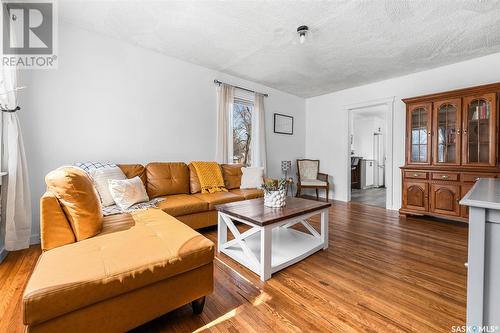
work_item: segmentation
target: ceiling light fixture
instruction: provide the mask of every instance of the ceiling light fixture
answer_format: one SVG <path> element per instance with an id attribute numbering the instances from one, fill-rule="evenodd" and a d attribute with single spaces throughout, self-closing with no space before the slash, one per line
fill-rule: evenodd
<path id="1" fill-rule="evenodd" d="M 299 41 L 302 45 L 305 42 L 306 36 L 309 30 L 308 26 L 304 25 L 297 27 L 297 32 L 299 36 Z"/>

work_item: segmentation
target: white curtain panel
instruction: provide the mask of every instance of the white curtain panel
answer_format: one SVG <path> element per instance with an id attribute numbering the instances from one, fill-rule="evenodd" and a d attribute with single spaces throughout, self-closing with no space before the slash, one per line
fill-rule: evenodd
<path id="1" fill-rule="evenodd" d="M 5 249 L 9 251 L 13 251 L 29 247 L 30 243 L 32 219 L 31 202 L 31 198 L 29 186 L 27 165 L 22 135 L 19 120 L 16 112 L 11 113 L 5 112 L 1 112 L 2 130 L 2 171 L 8 172 L 7 176 L 3 178 L 2 187 L 2 222 L 5 226 Z M 17 85 L 16 74 L 16 67 L 10 67 L 2 66 L 0 86 L 0 103 L 4 108 L 13 109 L 18 105 L 16 89 Z"/>
<path id="2" fill-rule="evenodd" d="M 252 132 L 253 146 L 252 144 L 253 151 L 252 162 L 252 166 L 260 167 L 264 167 L 264 174 L 267 174 L 266 165 L 266 138 L 265 131 L 266 133 L 265 121 L 264 94 L 255 93 L 254 97 L 253 120 Z"/>
<path id="3" fill-rule="evenodd" d="M 232 158 L 232 133 L 230 133 L 230 126 L 234 100 L 234 87 L 223 83 L 217 87 L 217 129 L 216 156 L 216 161 L 220 163 L 230 163 Z"/>

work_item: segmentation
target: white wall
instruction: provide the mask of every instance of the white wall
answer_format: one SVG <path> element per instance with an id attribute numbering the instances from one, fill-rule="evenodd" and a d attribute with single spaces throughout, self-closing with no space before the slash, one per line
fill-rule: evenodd
<path id="1" fill-rule="evenodd" d="M 500 53 L 487 56 L 426 71 L 374 83 L 312 98 L 306 99 L 306 157 L 321 159 L 322 171 L 330 174 L 333 179 L 333 198 L 345 201 L 348 187 L 346 176 L 348 133 L 348 121 L 346 105 L 396 96 L 393 132 L 394 141 L 393 150 L 394 165 L 393 170 L 394 209 L 399 209 L 401 205 L 401 176 L 399 168 L 404 164 L 405 106 L 401 98 L 409 97 L 491 83 L 500 81 Z"/>
<path id="2" fill-rule="evenodd" d="M 302 158 L 305 152 L 305 100 L 298 97 L 211 70 L 174 59 L 164 55 L 83 30 L 65 23 L 59 23 L 59 69 L 49 71 L 41 70 L 21 73 L 20 84 L 29 86 L 20 96 L 22 109 L 19 113 L 23 130 L 29 167 L 34 213 L 34 239 L 38 234 L 39 199 L 45 189 L 44 178 L 47 172 L 61 165 L 82 161 L 110 161 L 124 163 L 145 163 L 153 161 L 174 161 L 213 160 L 215 156 L 216 128 L 216 88 L 212 80 L 216 79 L 269 93 L 269 97 L 265 100 L 268 167 L 268 174 L 275 177 L 281 175 L 280 160 Z M 295 116 L 293 136 L 273 134 L 273 121 L 274 112 Z"/>

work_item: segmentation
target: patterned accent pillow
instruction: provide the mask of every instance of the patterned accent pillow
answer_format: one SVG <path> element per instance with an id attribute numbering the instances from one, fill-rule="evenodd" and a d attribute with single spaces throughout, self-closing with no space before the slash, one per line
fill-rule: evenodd
<path id="1" fill-rule="evenodd" d="M 109 180 L 108 185 L 109 191 L 114 201 L 119 207 L 123 209 L 127 209 L 135 204 L 149 201 L 149 198 L 146 192 L 144 185 L 141 180 L 138 176 L 130 179 L 118 180 Z"/>
<path id="2" fill-rule="evenodd" d="M 89 174 L 92 179 L 101 199 L 102 205 L 103 207 L 109 206 L 115 204 L 113 197 L 110 192 L 109 187 L 109 180 L 123 180 L 128 179 L 123 172 L 119 167 L 104 167 L 90 170 Z"/>
<path id="3" fill-rule="evenodd" d="M 74 164 L 74 165 L 84 170 L 85 172 L 90 173 L 91 170 L 102 168 L 111 167 L 116 167 L 118 166 L 114 163 L 108 162 L 78 162 Z"/>

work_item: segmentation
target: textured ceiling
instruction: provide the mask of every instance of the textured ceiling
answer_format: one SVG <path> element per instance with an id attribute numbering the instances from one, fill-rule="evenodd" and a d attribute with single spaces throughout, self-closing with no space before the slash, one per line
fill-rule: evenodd
<path id="1" fill-rule="evenodd" d="M 59 13 L 64 21 L 180 59 L 256 82 L 303 97 L 310 97 L 456 62 L 500 51 L 500 2 L 491 0 L 433 0 L 409 1 L 403 0 L 341 1 L 96 1 L 65 0 L 59 2 Z M 305 44 L 299 45 L 295 31 L 298 26 L 304 24 L 310 27 L 312 34 Z"/>

